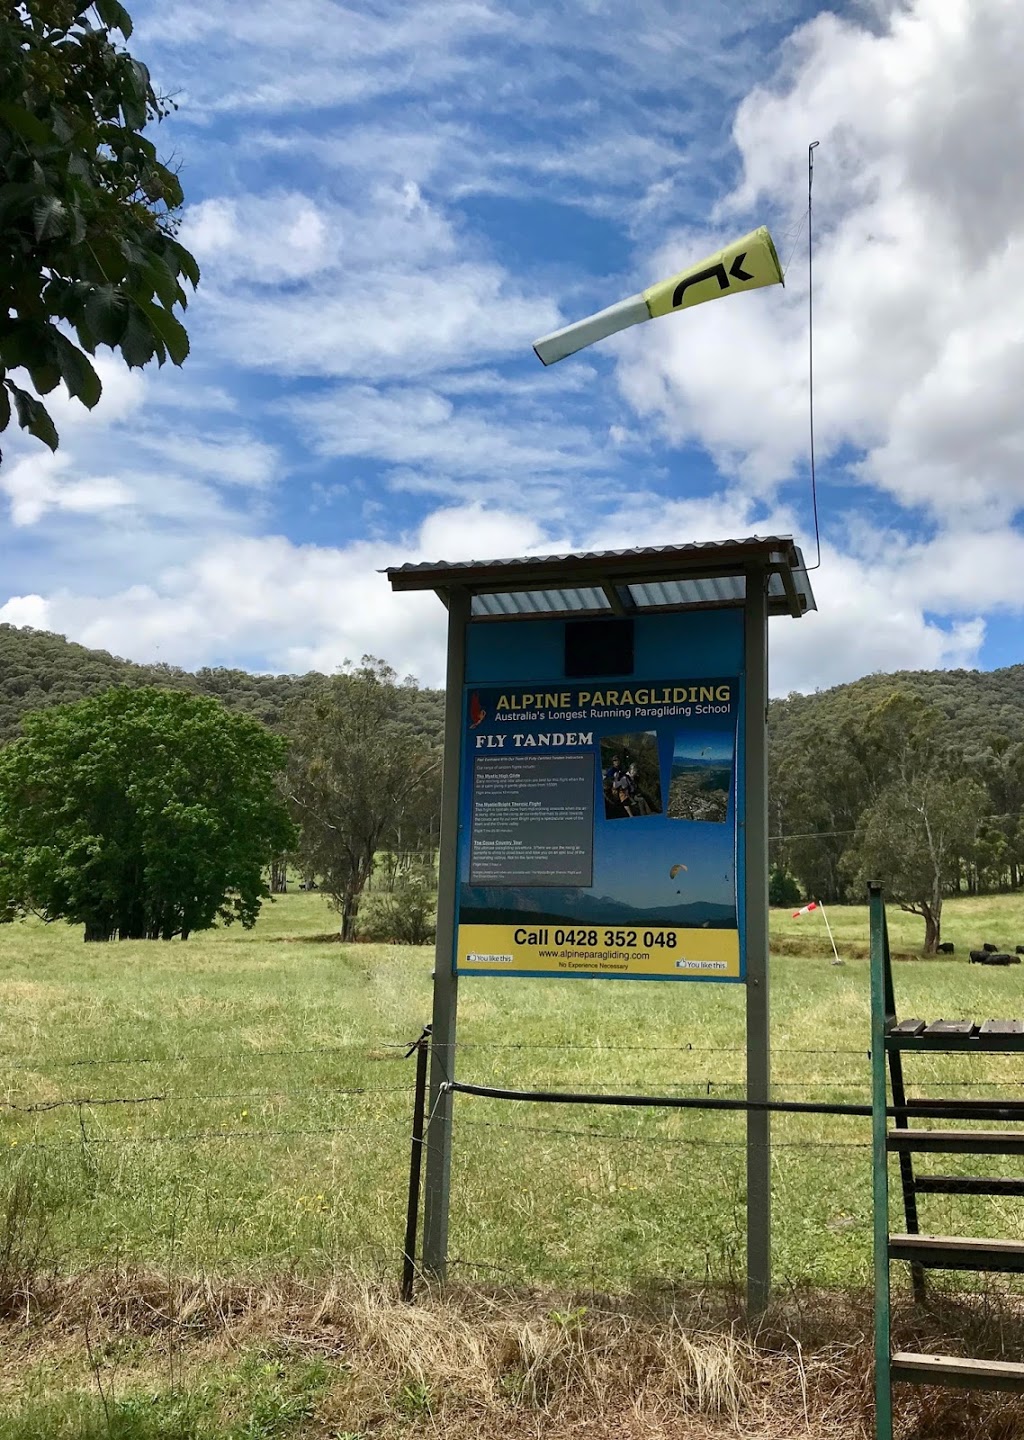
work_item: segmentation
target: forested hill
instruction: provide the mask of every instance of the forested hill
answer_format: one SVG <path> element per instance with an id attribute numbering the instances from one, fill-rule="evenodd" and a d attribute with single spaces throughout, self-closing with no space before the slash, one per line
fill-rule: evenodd
<path id="1" fill-rule="evenodd" d="M 254 674 L 238 669 L 204 668 L 194 673 L 166 664 L 143 665 L 74 643 L 57 634 L 3 624 L 0 628 L 0 745 L 15 736 L 23 714 L 51 705 L 70 702 L 115 686 L 159 685 L 214 696 L 228 708 L 248 713 L 275 729 L 282 725 L 289 702 L 306 694 L 326 677 L 314 671 L 302 676 Z M 440 745 L 443 728 L 443 692 L 409 684 L 398 687 L 404 718 L 411 729 Z"/>
<path id="2" fill-rule="evenodd" d="M 769 722 L 773 743 L 784 744 L 797 737 L 805 727 L 836 726 L 865 714 L 895 691 L 914 696 L 946 716 L 950 738 L 962 744 L 966 758 L 982 754 L 993 737 L 1000 736 L 1011 742 L 1024 742 L 1024 663 L 996 670 L 903 671 L 887 674 L 873 674 L 853 682 L 811 694 L 795 694 L 770 703 Z"/>
<path id="3" fill-rule="evenodd" d="M 57 634 L 0 624 L 0 744 L 16 735 L 21 714 L 50 705 L 71 701 L 116 685 L 163 685 L 218 697 L 228 708 L 242 710 L 277 728 L 282 722 L 287 704 L 323 678 L 316 671 L 302 676 L 254 674 L 239 669 L 204 668 L 194 673 L 166 664 L 143 665 L 74 643 Z M 946 715 L 950 733 L 962 744 L 965 759 L 982 755 L 996 736 L 1012 743 L 1024 742 L 1024 664 L 997 670 L 912 671 L 870 675 L 852 683 L 812 694 L 794 694 L 771 703 L 769 717 L 773 746 L 779 758 L 794 745 L 866 713 L 896 690 L 916 696 Z M 414 728 L 439 743 L 442 731 L 443 692 L 409 686 L 402 689 Z"/>
<path id="4" fill-rule="evenodd" d="M 922 876 L 938 871 L 942 888 L 981 890 L 1019 888 L 1024 882 L 1024 664 L 993 671 L 922 671 L 870 676 L 827 691 L 772 702 L 769 712 L 772 861 L 775 868 L 795 876 L 805 892 L 828 902 L 861 893 L 864 870 L 893 875 L 900 867 L 914 873 L 913 885 L 922 890 Z"/>

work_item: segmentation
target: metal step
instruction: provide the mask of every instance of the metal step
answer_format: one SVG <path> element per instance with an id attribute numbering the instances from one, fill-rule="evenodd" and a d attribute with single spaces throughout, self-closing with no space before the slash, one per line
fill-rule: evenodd
<path id="1" fill-rule="evenodd" d="M 914 1187 L 919 1194 L 982 1195 L 1004 1197 L 1024 1197 L 1024 1179 L 966 1176 L 932 1175 L 915 1176 Z"/>
<path id="2" fill-rule="evenodd" d="M 971 1389 L 982 1389 L 1024 1392 L 1024 1364 L 921 1354 L 912 1352 L 896 1352 L 891 1360 L 891 1375 L 893 1380 L 921 1384 L 932 1384 Z"/>
<path id="3" fill-rule="evenodd" d="M 889 1236 L 889 1256 L 891 1260 L 900 1260 L 931 1268 L 998 1273 L 1024 1273 L 1024 1242 L 972 1237 L 894 1234 Z"/>
<path id="4" fill-rule="evenodd" d="M 919 1019 L 908 1019 L 891 1026 L 886 1036 L 886 1047 L 891 1050 L 1004 1053 L 1024 1051 L 1024 1021 L 1013 1019 L 1008 1020 L 990 1019 L 983 1022 L 938 1020 L 930 1023 Z"/>
<path id="5" fill-rule="evenodd" d="M 920 1130 L 896 1128 L 889 1132 L 886 1138 L 887 1149 L 891 1152 L 944 1153 L 1011 1156 L 1024 1155 L 1024 1129 L 1018 1132 L 991 1130 Z"/>
<path id="6" fill-rule="evenodd" d="M 912 1108 L 916 1117 L 923 1111 L 934 1111 L 940 1116 L 948 1118 L 948 1112 L 954 1108 L 965 1118 L 991 1118 L 998 1111 L 1000 1118 L 1024 1120 L 1024 1099 L 1002 1098 L 979 1098 L 958 1096 L 952 1102 L 948 1097 L 918 1096 L 906 1099 L 906 1105 Z"/>

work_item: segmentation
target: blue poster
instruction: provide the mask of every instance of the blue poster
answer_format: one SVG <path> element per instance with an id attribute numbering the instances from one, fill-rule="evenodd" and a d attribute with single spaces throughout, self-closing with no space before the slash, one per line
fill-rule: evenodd
<path id="1" fill-rule="evenodd" d="M 742 977 L 737 862 L 739 676 L 726 675 L 673 678 L 467 686 L 464 695 L 456 969 L 465 974 L 741 981 Z"/>

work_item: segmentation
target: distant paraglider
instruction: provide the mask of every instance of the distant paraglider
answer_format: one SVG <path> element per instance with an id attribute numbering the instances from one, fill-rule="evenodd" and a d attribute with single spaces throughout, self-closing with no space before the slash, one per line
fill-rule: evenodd
<path id="1" fill-rule="evenodd" d="M 688 871 L 688 868 L 685 864 L 677 863 L 670 868 L 669 877 L 672 881 L 678 876 L 681 871 Z M 677 890 L 677 894 L 681 894 L 681 890 Z"/>

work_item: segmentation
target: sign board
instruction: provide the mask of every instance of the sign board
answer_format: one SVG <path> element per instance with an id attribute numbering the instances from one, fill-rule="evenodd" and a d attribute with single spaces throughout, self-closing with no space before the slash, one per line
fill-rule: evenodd
<path id="1" fill-rule="evenodd" d="M 749 1309 L 760 1315 L 769 1295 L 771 1198 L 770 1069 L 768 942 L 767 644 L 769 615 L 800 616 L 815 608 L 803 556 L 791 537 L 777 536 L 594 553 L 401 566 L 388 572 L 395 591 L 434 589 L 448 608 L 444 765 L 422 1266 L 443 1278 L 447 1257 L 460 976 L 471 974 L 724 981 L 744 984 L 747 1116 L 746 1200 Z M 735 280 L 750 256 L 714 256 L 714 276 L 689 276 L 694 284 L 722 284 L 718 264 Z"/>
<path id="2" fill-rule="evenodd" d="M 744 979 L 737 880 L 741 685 L 739 675 L 702 674 L 661 679 L 631 678 L 464 687 L 455 969 L 459 974 L 738 981 Z"/>

